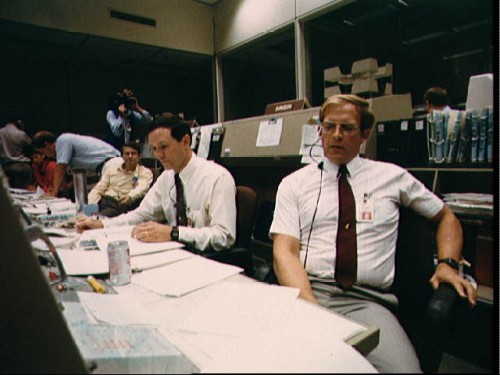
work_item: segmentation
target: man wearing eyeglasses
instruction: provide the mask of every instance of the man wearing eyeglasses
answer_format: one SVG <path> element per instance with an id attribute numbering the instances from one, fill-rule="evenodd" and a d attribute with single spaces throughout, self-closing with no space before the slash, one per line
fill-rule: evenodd
<path id="1" fill-rule="evenodd" d="M 448 207 L 405 169 L 395 165 L 361 158 L 359 152 L 361 144 L 368 139 L 375 119 L 368 102 L 354 95 L 337 95 L 327 99 L 321 107 L 319 117 L 322 124 L 320 134 L 323 146 L 324 156 L 320 163 L 306 166 L 284 178 L 278 188 L 274 218 L 270 230 L 273 241 L 274 268 L 280 285 L 300 288 L 300 297 L 380 329 L 380 343 L 366 358 L 381 372 L 421 372 L 419 362 L 411 343 L 397 319 L 388 308 L 397 304 L 396 297 L 388 291 L 394 279 L 396 240 L 400 205 L 407 206 L 424 216 L 438 222 L 437 241 L 439 258 L 447 261 L 439 263 L 430 282 L 435 289 L 442 281 L 451 283 L 462 298 L 467 298 L 473 306 L 476 302 L 476 290 L 449 263 L 455 264 L 461 259 L 462 235 L 460 223 Z M 343 254 L 349 244 L 347 272 Z M 352 211 L 349 221 L 343 221 L 347 211 Z"/>

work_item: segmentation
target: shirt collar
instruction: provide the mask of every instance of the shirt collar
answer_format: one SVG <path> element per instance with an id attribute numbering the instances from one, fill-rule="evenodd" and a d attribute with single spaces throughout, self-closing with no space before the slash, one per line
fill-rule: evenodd
<path id="1" fill-rule="evenodd" d="M 359 155 L 356 155 L 350 162 L 346 164 L 346 166 L 349 172 L 349 177 L 353 177 L 359 169 L 362 161 Z M 338 175 L 339 165 L 336 164 L 332 162 L 328 159 L 328 158 L 324 157 L 322 159 L 325 171 L 332 173 L 333 177 Z"/>
<path id="2" fill-rule="evenodd" d="M 179 172 L 179 176 L 183 182 L 188 181 L 190 178 L 195 172 L 196 168 L 197 160 L 196 153 L 192 152 L 191 158 L 186 166 Z"/>
<path id="3" fill-rule="evenodd" d="M 124 163 L 125 165 L 124 161 L 123 163 L 120 163 L 118 167 L 118 170 L 120 170 L 126 173 L 134 173 L 138 172 L 140 165 L 139 163 L 137 164 L 135 169 L 132 171 L 126 171 L 124 167 Z"/>

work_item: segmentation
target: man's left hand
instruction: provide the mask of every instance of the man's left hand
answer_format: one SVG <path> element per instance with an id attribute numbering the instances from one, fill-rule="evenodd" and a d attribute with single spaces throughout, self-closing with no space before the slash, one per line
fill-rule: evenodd
<path id="1" fill-rule="evenodd" d="M 438 288 L 439 284 L 442 282 L 447 282 L 453 285 L 458 294 L 463 298 L 467 298 L 469 302 L 472 306 L 475 306 L 477 301 L 477 292 L 473 285 L 463 277 L 459 275 L 458 271 L 446 264 L 438 264 L 434 274 L 430 280 L 430 282 L 434 290 Z"/>

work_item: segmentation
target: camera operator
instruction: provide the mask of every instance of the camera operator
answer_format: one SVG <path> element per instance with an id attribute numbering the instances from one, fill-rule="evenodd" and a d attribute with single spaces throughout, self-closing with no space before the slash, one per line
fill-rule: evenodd
<path id="1" fill-rule="evenodd" d="M 152 122 L 153 118 L 149 112 L 140 106 L 137 98 L 130 89 L 124 89 L 110 96 L 108 100 L 108 110 L 106 118 L 108 124 L 106 134 L 106 141 L 118 149 L 122 149 L 123 145 L 127 143 L 135 141 L 135 131 L 137 126 L 145 126 Z"/>

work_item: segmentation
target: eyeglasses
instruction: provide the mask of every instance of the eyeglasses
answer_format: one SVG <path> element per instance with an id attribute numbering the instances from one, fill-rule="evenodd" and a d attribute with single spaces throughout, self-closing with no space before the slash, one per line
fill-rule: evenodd
<path id="1" fill-rule="evenodd" d="M 351 133 L 357 129 L 359 128 L 356 124 L 346 123 L 336 124 L 334 123 L 324 122 L 321 124 L 322 130 L 325 134 L 329 134 L 334 133 L 336 128 L 339 127 L 341 132 L 346 134 Z"/>

